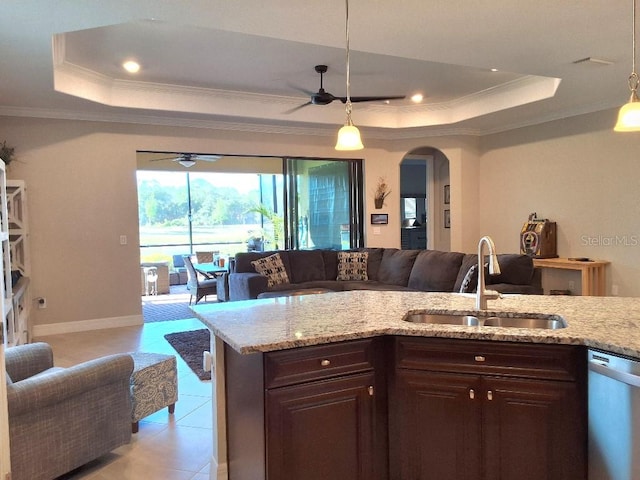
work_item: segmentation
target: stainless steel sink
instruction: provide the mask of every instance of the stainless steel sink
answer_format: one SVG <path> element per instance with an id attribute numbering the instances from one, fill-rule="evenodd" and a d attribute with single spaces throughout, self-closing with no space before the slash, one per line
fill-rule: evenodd
<path id="1" fill-rule="evenodd" d="M 557 315 L 537 315 L 533 316 L 529 315 L 525 316 L 510 315 L 500 316 L 488 316 L 478 315 L 478 311 L 471 314 L 421 313 L 410 313 L 404 319 L 404 321 L 415 323 L 456 325 L 465 326 L 484 326 L 514 328 L 547 329 L 558 329 L 567 327 L 566 321 L 561 317 Z"/>

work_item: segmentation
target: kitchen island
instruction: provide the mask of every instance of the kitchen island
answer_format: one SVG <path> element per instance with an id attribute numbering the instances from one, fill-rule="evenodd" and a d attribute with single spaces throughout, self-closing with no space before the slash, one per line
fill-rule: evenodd
<path id="1" fill-rule="evenodd" d="M 336 344 L 348 346 L 366 339 L 374 340 L 415 337 L 504 343 L 512 348 L 520 342 L 522 350 L 538 345 L 594 348 L 640 358 L 640 298 L 597 297 L 509 296 L 489 302 L 488 313 L 499 315 L 514 313 L 561 315 L 569 325 L 565 328 L 556 330 L 535 330 L 511 328 L 416 324 L 403 321 L 407 314 L 427 311 L 465 313 L 474 311 L 475 297 L 443 293 L 353 291 L 304 296 L 276 298 L 196 306 L 193 311 L 212 332 L 214 427 L 214 443 L 211 479 L 227 479 L 227 388 L 244 382 L 237 375 L 226 378 L 227 368 L 224 361 L 233 358 L 233 368 L 244 362 L 242 367 L 254 372 L 253 380 L 260 378 L 262 371 L 256 371 L 264 356 L 304 347 L 320 348 Z M 236 407 L 237 400 L 261 395 L 265 386 L 254 381 L 240 397 L 234 397 L 232 409 Z M 264 441 L 253 446 L 260 453 L 252 459 L 258 463 L 263 460 Z M 584 372 L 578 368 L 572 375 L 584 383 Z M 340 355 L 352 356 L 360 365 L 367 362 L 348 351 Z M 383 372 L 386 368 L 372 359 L 371 364 Z M 583 384 L 575 394 L 584 400 Z M 463 387 L 466 393 L 475 394 L 474 388 Z M 373 410 L 386 410 L 385 402 Z M 247 437 L 255 436 L 255 432 L 248 428 Z M 369 388 L 377 382 L 374 377 Z M 265 419 L 257 418 L 256 424 Z"/>

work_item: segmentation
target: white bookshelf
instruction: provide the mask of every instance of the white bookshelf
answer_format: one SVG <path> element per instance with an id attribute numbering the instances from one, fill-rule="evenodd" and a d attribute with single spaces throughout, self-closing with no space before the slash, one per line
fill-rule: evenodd
<path id="1" fill-rule="evenodd" d="M 28 343 L 30 336 L 30 327 L 29 318 L 31 303 L 29 284 L 30 264 L 28 245 L 29 236 L 26 197 L 26 188 L 23 181 L 7 180 L 4 168 L 2 170 L 1 201 L 0 214 L 2 218 L 0 229 L 0 239 L 2 243 L 3 271 L 3 281 L 2 288 L 3 296 L 6 339 L 6 345 L 10 346 Z M 20 272 L 20 278 L 13 285 L 11 271 L 16 270 Z"/>

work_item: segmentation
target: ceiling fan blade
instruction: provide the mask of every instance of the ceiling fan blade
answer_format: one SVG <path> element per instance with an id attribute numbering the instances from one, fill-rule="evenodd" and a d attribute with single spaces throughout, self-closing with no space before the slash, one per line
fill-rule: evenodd
<path id="1" fill-rule="evenodd" d="M 290 114 L 295 112 L 303 108 L 312 104 L 312 102 L 310 101 L 308 102 L 307 102 L 298 106 L 284 112 L 284 114 Z"/>
<path id="2" fill-rule="evenodd" d="M 313 94 L 316 93 L 293 84 L 287 83 L 287 86 L 293 89 L 302 93 L 306 96 L 309 97 Z"/>
<path id="3" fill-rule="evenodd" d="M 194 160 L 200 161 L 201 160 L 203 161 L 214 162 L 218 160 L 223 156 L 221 155 L 196 155 L 192 157 L 190 157 Z"/>
<path id="4" fill-rule="evenodd" d="M 363 102 L 378 101 L 393 100 L 404 99 L 407 97 L 405 96 L 351 96 L 351 103 Z M 343 103 L 346 103 L 346 97 L 335 97 Z"/>
<path id="5" fill-rule="evenodd" d="M 152 162 L 156 161 L 160 161 L 175 160 L 180 157 L 177 157 L 174 155 L 169 157 L 155 158 L 148 160 Z"/>

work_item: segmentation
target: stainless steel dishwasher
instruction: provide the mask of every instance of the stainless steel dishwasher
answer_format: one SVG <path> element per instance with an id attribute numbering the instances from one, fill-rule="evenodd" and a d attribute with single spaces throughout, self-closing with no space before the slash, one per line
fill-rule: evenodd
<path id="1" fill-rule="evenodd" d="M 589 480 L 640 480 L 640 362 L 626 358 L 589 349 L 588 355 L 589 447 Z"/>

